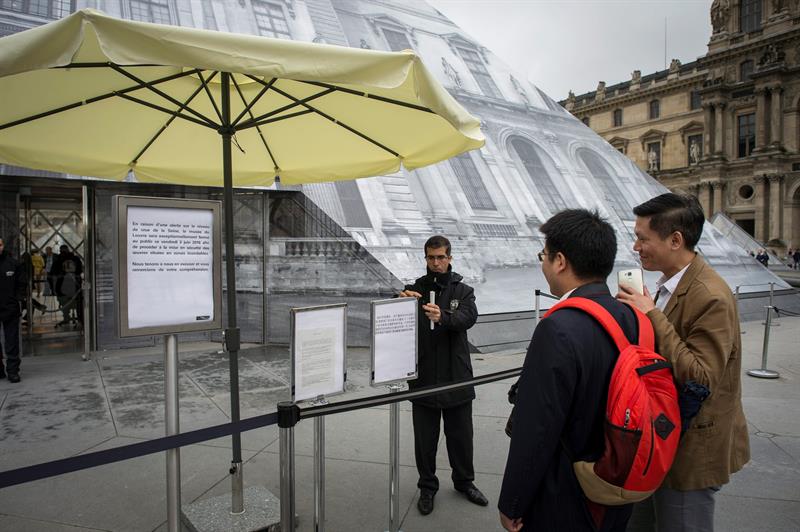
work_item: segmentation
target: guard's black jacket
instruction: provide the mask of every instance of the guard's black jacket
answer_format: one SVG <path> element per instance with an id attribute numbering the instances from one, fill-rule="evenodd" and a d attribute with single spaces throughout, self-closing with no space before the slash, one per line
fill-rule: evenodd
<path id="1" fill-rule="evenodd" d="M 418 352 L 418 378 L 409 382 L 409 388 L 413 390 L 421 387 L 458 381 L 472 378 L 473 374 L 466 331 L 474 324 L 478 316 L 473 288 L 462 282 L 462 276 L 456 273 L 449 267 L 447 273 L 436 273 L 428 269 L 428 273 L 411 284 L 405 286 L 405 290 L 412 290 L 423 294 L 419 301 Z M 415 404 L 436 408 L 450 408 L 470 401 L 475 398 L 474 388 L 470 387 L 413 400 Z M 435 303 L 440 307 L 442 313 L 440 322 L 436 324 L 434 330 L 430 330 L 430 323 L 421 307 L 429 302 L 429 291 L 436 291 Z"/>
<path id="2" fill-rule="evenodd" d="M 576 460 L 594 461 L 600 457 L 604 448 L 604 424 L 609 382 L 619 352 L 610 337 L 594 318 L 577 309 L 563 309 L 542 320 L 535 330 L 525 358 L 516 398 L 510 447 L 498 505 L 499 510 L 512 519 L 522 517 L 524 530 L 541 531 L 596 531 L 587 502 L 573 471 L 572 462 L 562 446 L 561 438 Z M 606 283 L 590 283 L 577 288 L 571 295 L 588 298 L 602 305 L 617 320 L 628 339 L 634 342 L 638 340 L 638 325 L 633 310 L 612 297 Z M 603 518 L 599 531 L 624 531 L 631 512 L 631 505 L 613 507 L 593 505 L 591 512 Z"/>
<path id="3" fill-rule="evenodd" d="M 25 293 L 26 279 L 24 269 L 5 249 L 0 256 L 0 321 L 4 321 L 16 318 L 20 315 L 20 304 L 25 298 Z"/>

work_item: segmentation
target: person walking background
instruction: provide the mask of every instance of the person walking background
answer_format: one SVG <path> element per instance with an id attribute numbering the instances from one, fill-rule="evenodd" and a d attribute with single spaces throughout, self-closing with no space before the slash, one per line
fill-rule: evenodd
<path id="1" fill-rule="evenodd" d="M 0 378 L 7 377 L 11 383 L 20 383 L 20 374 L 19 324 L 21 313 L 21 303 L 25 300 L 26 285 L 25 270 L 22 264 L 13 258 L 5 245 L 5 240 L 0 237 L 0 324 L 3 330 L 5 357 L 5 365 L 0 361 Z"/>

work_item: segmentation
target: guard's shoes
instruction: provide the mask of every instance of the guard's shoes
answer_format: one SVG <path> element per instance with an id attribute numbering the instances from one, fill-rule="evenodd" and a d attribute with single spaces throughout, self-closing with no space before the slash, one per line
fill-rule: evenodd
<path id="1" fill-rule="evenodd" d="M 465 495 L 468 500 L 474 504 L 482 506 L 488 506 L 488 500 L 478 488 L 473 484 L 465 489 L 456 489 Z"/>
<path id="2" fill-rule="evenodd" d="M 435 493 L 430 491 L 425 490 L 421 490 L 419 499 L 417 504 L 419 512 L 423 515 L 428 515 L 433 511 L 434 507 L 434 499 Z"/>
<path id="3" fill-rule="evenodd" d="M 9 372 L 8 377 L 9 382 L 14 383 L 19 383 L 21 379 L 20 378 L 19 374 L 14 374 L 10 373 Z"/>

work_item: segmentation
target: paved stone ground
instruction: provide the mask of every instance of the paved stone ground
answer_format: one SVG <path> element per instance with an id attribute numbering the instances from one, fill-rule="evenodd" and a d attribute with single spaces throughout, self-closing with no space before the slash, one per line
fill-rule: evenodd
<path id="1" fill-rule="evenodd" d="M 22 384 L 0 383 L 0 471 L 163 436 L 163 354 L 144 350 L 123 350 L 99 354 L 85 363 L 77 355 L 43 356 L 23 359 Z M 716 525 L 718 531 L 800 531 L 800 318 L 782 318 L 772 332 L 768 367 L 782 373 L 778 381 L 743 377 L 744 403 L 751 433 L 752 461 L 719 493 Z M 165 459 L 157 454 L 0 490 L 0 531 L 166 531 Z M 509 381 L 479 386 L 474 406 L 476 483 L 490 499 L 489 509 L 473 506 L 451 488 L 443 443 L 438 457 L 441 485 L 434 513 L 424 518 L 417 512 L 410 404 L 401 403 L 401 512 L 404 532 L 427 531 L 499 530 L 496 507 L 508 445 L 503 429 L 508 411 L 506 396 Z M 326 421 L 327 531 L 385 530 L 388 525 L 388 406 L 329 416 Z M 182 431 L 223 423 L 229 420 L 228 361 L 215 344 L 193 344 L 180 355 L 180 414 Z M 288 356 L 285 349 L 254 348 L 242 351 L 240 362 L 241 414 L 245 418 L 274 411 L 277 402 L 287 399 Z M 183 504 L 229 493 L 230 438 L 225 438 L 183 448 L 181 455 Z M 274 425 L 242 434 L 245 486 L 263 486 L 279 494 L 278 433 Z M 296 488 L 300 530 L 311 530 L 313 507 L 313 471 L 312 422 L 304 420 L 296 428 Z M 348 392 L 336 400 L 384 392 L 369 387 L 369 353 L 364 349 L 348 352 Z M 476 375 L 521 366 L 524 353 L 512 351 L 474 356 Z M 744 368 L 760 367 L 764 327 L 759 321 L 744 323 Z"/>

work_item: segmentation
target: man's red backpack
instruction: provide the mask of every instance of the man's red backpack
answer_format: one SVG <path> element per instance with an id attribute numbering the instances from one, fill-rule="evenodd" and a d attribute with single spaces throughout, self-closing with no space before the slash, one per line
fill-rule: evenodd
<path id="1" fill-rule="evenodd" d="M 575 461 L 573 466 L 583 491 L 589 500 L 606 505 L 620 505 L 641 501 L 653 493 L 661 484 L 672 464 L 678 447 L 681 423 L 678 396 L 673 379 L 670 362 L 654 351 L 654 332 L 649 320 L 643 313 L 632 307 L 638 319 L 639 331 L 638 345 L 630 343 L 617 322 L 608 311 L 599 304 L 586 298 L 571 297 L 555 305 L 546 313 L 545 317 L 560 309 L 573 308 L 589 314 L 605 329 L 620 351 L 610 381 L 607 400 L 605 426 L 605 445 L 603 455 L 595 462 Z"/>

